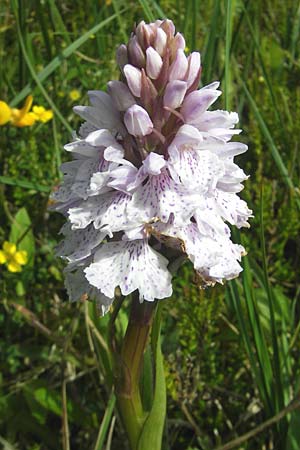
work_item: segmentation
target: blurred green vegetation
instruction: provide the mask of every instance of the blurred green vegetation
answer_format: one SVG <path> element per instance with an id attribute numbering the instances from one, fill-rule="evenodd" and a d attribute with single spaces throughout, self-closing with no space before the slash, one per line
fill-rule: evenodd
<path id="1" fill-rule="evenodd" d="M 107 81 L 118 77 L 114 56 L 117 45 L 126 40 L 135 22 L 168 16 L 185 35 L 189 50 L 201 50 L 203 65 L 203 84 L 219 78 L 224 93 L 217 107 L 239 111 L 243 133 L 242 140 L 249 145 L 249 151 L 239 158 L 239 163 L 251 176 L 242 195 L 254 212 L 250 230 L 234 233 L 235 240 L 243 242 L 249 254 L 244 260 L 244 272 L 240 278 L 221 286 L 203 291 L 199 290 L 190 265 L 184 265 L 174 280 L 174 296 L 163 303 L 163 345 L 168 393 L 168 414 L 163 450 L 211 450 L 224 446 L 226 442 L 241 439 L 226 448 L 292 450 L 300 449 L 300 423 L 299 400 L 300 343 L 299 339 L 300 247 L 299 195 L 300 77 L 300 1 L 194 0 L 84 1 L 28 0 L 3 0 L 0 4 L 0 97 L 12 106 L 20 106 L 30 92 L 35 102 L 53 110 L 55 115 L 51 122 L 27 128 L 0 127 L 0 245 L 7 239 L 15 242 L 29 253 L 29 262 L 21 273 L 9 273 L 4 265 L 0 266 L 1 309 L 0 372 L 0 444 L 6 450 L 109 449 L 116 450 L 126 448 L 124 432 L 114 409 L 114 398 L 103 376 L 107 364 L 108 316 L 99 319 L 92 305 L 68 303 L 62 276 L 63 263 L 53 256 L 62 219 L 59 215 L 47 212 L 48 192 L 59 183 L 59 166 L 67 157 L 61 148 L 70 140 L 70 130 L 78 128 L 80 121 L 73 113 L 70 92 L 75 89 L 81 94 L 77 103 L 87 104 L 87 89 L 105 89 Z M 117 322 L 118 333 L 122 333 L 126 319 L 126 305 Z M 242 438 L 250 430 L 255 430 L 249 438 Z M 255 428 L 262 424 L 259 434 Z"/>

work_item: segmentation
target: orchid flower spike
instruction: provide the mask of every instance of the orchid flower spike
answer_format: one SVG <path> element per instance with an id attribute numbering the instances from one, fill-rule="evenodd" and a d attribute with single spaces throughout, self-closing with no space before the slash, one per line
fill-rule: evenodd
<path id="1" fill-rule="evenodd" d="M 84 121 L 73 141 L 64 147 L 74 159 L 61 165 L 64 181 L 52 195 L 53 204 L 51 208 L 64 214 L 66 222 L 61 231 L 63 238 L 57 249 L 57 254 L 66 260 L 65 282 L 71 301 L 88 297 L 96 301 L 105 313 L 113 302 L 117 287 L 124 296 L 137 290 L 141 302 L 166 298 L 172 294 L 172 275 L 169 268 L 170 261 L 183 256 L 190 259 L 204 286 L 235 278 L 242 270 L 240 263 L 246 249 L 232 242 L 229 225 L 248 228 L 248 220 L 252 213 L 238 195 L 248 177 L 234 161 L 234 157 L 246 151 L 247 145 L 230 139 L 241 131 L 234 128 L 239 119 L 236 113 L 211 108 L 221 94 L 218 81 L 199 89 L 201 70 L 201 59 L 198 51 L 186 56 L 184 36 L 177 32 L 171 20 L 158 20 L 149 24 L 141 22 L 132 34 L 127 45 L 122 44 L 117 51 L 117 63 L 121 72 L 121 81 L 109 80 L 107 92 L 89 91 L 90 106 L 77 106 L 73 109 Z"/>

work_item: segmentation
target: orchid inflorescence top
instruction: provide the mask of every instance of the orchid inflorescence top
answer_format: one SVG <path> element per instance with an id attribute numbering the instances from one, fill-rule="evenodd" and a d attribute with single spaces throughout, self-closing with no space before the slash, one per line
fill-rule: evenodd
<path id="1" fill-rule="evenodd" d="M 142 22 L 135 28 L 127 45 L 121 45 L 117 51 L 117 62 L 121 71 L 120 81 L 108 81 L 107 92 L 88 91 L 91 106 L 76 106 L 73 110 L 85 120 L 73 141 L 64 148 L 73 155 L 73 160 L 62 165 L 64 183 L 53 193 L 54 207 L 68 218 L 61 231 L 64 237 L 56 252 L 69 262 L 65 270 L 66 285 L 70 298 L 74 301 L 87 296 L 98 301 L 105 313 L 113 301 L 116 287 L 126 296 L 138 289 L 140 300 L 151 301 L 168 297 L 173 293 L 169 263 L 184 254 L 191 260 L 204 285 L 212 284 L 236 277 L 242 269 L 239 262 L 245 251 L 243 247 L 231 242 L 229 224 L 239 227 L 249 226 L 247 221 L 251 214 L 245 202 L 236 195 L 243 187 L 241 183 L 248 177 L 234 162 L 234 157 L 245 152 L 248 146 L 238 142 L 230 142 L 232 136 L 241 133 L 233 128 L 238 121 L 238 113 L 219 110 L 207 110 L 221 95 L 218 81 L 198 89 L 201 72 L 200 53 L 194 52 L 186 57 L 184 36 L 176 32 L 171 20 L 159 20 L 149 24 Z"/>

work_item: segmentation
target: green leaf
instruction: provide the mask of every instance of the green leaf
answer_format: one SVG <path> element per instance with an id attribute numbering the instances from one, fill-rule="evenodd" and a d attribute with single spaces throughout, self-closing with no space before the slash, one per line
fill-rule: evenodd
<path id="1" fill-rule="evenodd" d="M 151 350 L 149 346 L 148 346 L 145 352 L 144 357 L 143 369 L 141 378 L 140 387 L 143 406 L 145 411 L 150 411 L 153 401 L 153 367 Z"/>
<path id="2" fill-rule="evenodd" d="M 35 245 L 34 236 L 32 230 L 32 225 L 31 220 L 25 208 L 21 208 L 17 213 L 14 219 L 11 229 L 9 237 L 9 241 L 16 244 L 18 250 L 23 250 L 27 252 L 28 260 L 27 265 L 32 266 L 34 262 L 35 249 Z"/>
<path id="3" fill-rule="evenodd" d="M 161 350 L 160 335 L 160 322 L 161 316 L 160 311 L 160 305 L 158 308 L 152 333 L 152 347 L 155 363 L 155 379 L 154 398 L 152 408 L 146 420 L 139 439 L 137 450 L 161 450 L 162 446 L 162 439 L 166 413 L 166 387 L 163 363 L 163 358 Z"/>
<path id="4" fill-rule="evenodd" d="M 26 399 L 28 402 L 33 414 L 41 413 L 42 409 L 45 412 L 50 411 L 60 417 L 62 411 L 61 402 L 61 397 L 58 393 L 51 389 L 49 389 L 43 386 L 38 386 L 33 383 L 30 387 L 26 387 L 25 391 Z"/>

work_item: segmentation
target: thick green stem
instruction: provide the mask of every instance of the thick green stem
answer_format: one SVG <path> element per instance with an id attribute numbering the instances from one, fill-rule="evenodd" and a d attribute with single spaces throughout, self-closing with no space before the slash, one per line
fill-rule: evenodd
<path id="1" fill-rule="evenodd" d="M 132 450 L 137 450 L 138 441 L 145 419 L 146 415 L 143 408 L 140 392 L 139 384 L 143 361 L 144 354 L 151 329 L 156 306 L 154 303 L 145 302 L 140 304 L 137 297 L 134 297 L 132 301 L 130 316 L 121 351 L 119 371 L 116 381 L 116 392 L 119 410 L 129 439 Z"/>

